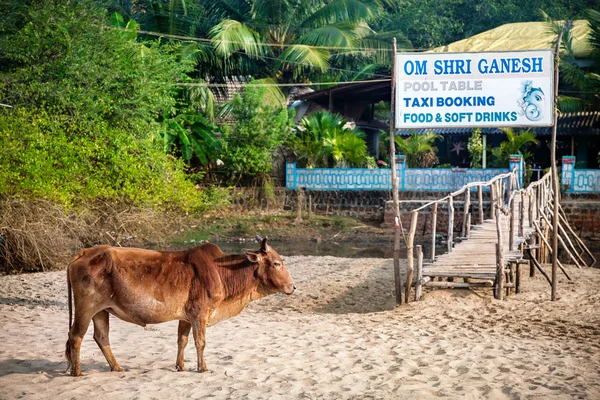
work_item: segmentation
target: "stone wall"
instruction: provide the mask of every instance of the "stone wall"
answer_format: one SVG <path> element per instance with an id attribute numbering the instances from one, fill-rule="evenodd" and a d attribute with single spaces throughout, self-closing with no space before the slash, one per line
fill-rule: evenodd
<path id="1" fill-rule="evenodd" d="M 599 242 L 595 247 L 600 247 L 600 194 L 597 193 L 593 194 L 562 194 L 561 204 L 570 223 L 575 232 L 586 241 L 586 246 L 588 241 Z"/>

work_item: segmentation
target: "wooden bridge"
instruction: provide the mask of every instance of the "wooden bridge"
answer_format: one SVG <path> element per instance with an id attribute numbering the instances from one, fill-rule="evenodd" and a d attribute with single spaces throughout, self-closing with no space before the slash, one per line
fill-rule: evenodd
<path id="1" fill-rule="evenodd" d="M 521 283 L 521 267 L 526 264 L 532 277 L 537 269 L 551 284 L 551 279 L 542 266 L 547 262 L 552 251 L 549 238 L 553 209 L 552 205 L 553 195 L 550 172 L 526 188 L 519 187 L 518 174 L 514 171 L 494 177 L 491 181 L 470 183 L 442 198 L 428 203 L 411 212 L 411 223 L 407 239 L 407 276 L 404 300 L 409 301 L 410 288 L 414 286 L 414 299 L 419 301 L 424 287 L 462 288 L 487 287 L 494 290 L 494 296 L 499 300 L 513 291 L 519 294 Z M 596 261 L 593 255 L 569 225 L 563 211 L 559 205 L 559 244 L 576 267 L 592 266 Z M 422 245 L 414 246 L 415 234 L 420 215 L 431 209 L 431 252 L 428 263 L 424 263 Z M 437 223 L 438 210 L 444 205 L 448 214 L 447 253 L 436 257 Z M 456 245 L 454 238 L 456 213 L 462 219 L 461 232 Z M 455 213 L 455 201 L 456 197 L 464 197 L 462 212 Z M 559 267 L 567 278 L 571 279 L 566 268 L 559 262 Z M 489 192 L 489 201 L 484 204 L 483 191 Z M 402 290 L 398 275 L 396 282 L 397 290 Z M 477 196 L 476 201 L 471 201 L 472 194 Z M 477 224 L 472 224 L 474 214 Z M 414 277 L 416 254 L 416 277 Z"/>

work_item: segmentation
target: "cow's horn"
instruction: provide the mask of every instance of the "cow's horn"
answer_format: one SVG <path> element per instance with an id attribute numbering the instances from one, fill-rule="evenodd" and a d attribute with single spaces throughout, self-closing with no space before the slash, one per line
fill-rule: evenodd
<path id="1" fill-rule="evenodd" d="M 262 244 L 263 239 L 258 233 L 255 237 L 257 242 L 260 244 Z"/>
<path id="2" fill-rule="evenodd" d="M 270 249 L 270 248 L 267 243 L 268 238 L 266 236 L 262 241 L 261 246 L 261 250 L 265 252 L 269 251 Z"/>

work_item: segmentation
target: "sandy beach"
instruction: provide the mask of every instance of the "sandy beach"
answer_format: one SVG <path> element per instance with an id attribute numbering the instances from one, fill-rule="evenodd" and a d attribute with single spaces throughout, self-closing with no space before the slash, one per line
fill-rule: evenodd
<path id="1" fill-rule="evenodd" d="M 111 318 L 111 346 L 125 373 L 111 372 L 89 329 L 82 346 L 82 378 L 65 375 L 64 347 L 68 328 L 66 277 L 64 271 L 0 277 L 0 399 L 165 399 L 190 398 L 241 399 L 425 399 L 438 397 L 476 399 L 600 399 L 600 269 L 570 269 L 575 281 L 569 283 L 561 276 L 558 302 L 549 302 L 549 285 L 542 277 L 524 278 L 522 293 L 500 302 L 493 299 L 491 290 L 427 290 L 420 302 L 394 308 L 392 260 L 384 259 L 349 259 L 329 257 L 285 257 L 285 262 L 299 289 L 293 296 L 277 295 L 254 302 L 238 316 L 208 329 L 205 357 L 210 373 L 195 373 L 196 359 L 191 336 L 186 355 L 187 372 L 175 372 L 177 322 L 155 325 L 146 329 Z"/>

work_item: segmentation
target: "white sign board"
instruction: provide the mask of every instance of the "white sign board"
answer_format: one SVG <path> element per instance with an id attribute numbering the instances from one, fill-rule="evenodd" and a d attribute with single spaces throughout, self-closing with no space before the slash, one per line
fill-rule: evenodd
<path id="1" fill-rule="evenodd" d="M 551 50 L 533 51 L 468 53 L 400 53 L 396 55 L 396 129 L 402 129 L 469 127 L 528 127 L 553 125 L 553 58 Z"/>

